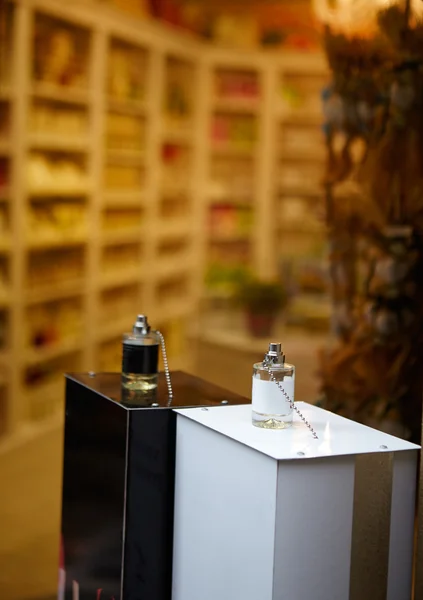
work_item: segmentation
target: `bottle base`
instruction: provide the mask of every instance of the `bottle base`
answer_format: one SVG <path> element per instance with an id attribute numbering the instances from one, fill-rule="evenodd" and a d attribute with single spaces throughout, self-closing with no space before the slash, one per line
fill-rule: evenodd
<path id="1" fill-rule="evenodd" d="M 156 389 L 157 389 L 158 379 L 157 374 L 148 375 L 130 374 L 122 373 L 122 387 L 128 390 L 133 391 L 149 393 Z"/>
<path id="2" fill-rule="evenodd" d="M 281 430 L 289 428 L 292 426 L 292 415 L 268 415 L 257 413 L 253 411 L 252 418 L 252 422 L 253 426 L 264 429 L 271 430 Z"/>

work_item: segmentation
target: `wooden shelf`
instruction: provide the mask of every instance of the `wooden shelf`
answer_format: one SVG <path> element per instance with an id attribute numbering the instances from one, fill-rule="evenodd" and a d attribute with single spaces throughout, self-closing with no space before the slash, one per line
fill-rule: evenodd
<path id="1" fill-rule="evenodd" d="M 84 153 L 89 151 L 89 139 L 83 136 L 61 135 L 54 133 L 46 133 L 44 134 L 31 134 L 29 137 L 28 143 L 31 148 L 43 150 L 74 152 L 79 152 Z"/>
<path id="2" fill-rule="evenodd" d="M 81 196 L 87 196 L 90 192 L 90 187 L 88 183 L 79 186 L 75 186 L 71 187 L 67 186 L 62 188 L 58 187 L 38 187 L 40 188 L 29 187 L 28 192 L 27 190 L 28 195 L 35 198 L 40 197 L 50 198 L 53 197 L 58 197 L 69 198 Z"/>
<path id="3" fill-rule="evenodd" d="M 71 354 L 81 351 L 83 347 L 83 342 L 81 339 L 77 340 L 72 339 L 61 343 L 45 347 L 27 349 L 25 353 L 25 362 L 26 366 L 32 366 Z"/>
<path id="4" fill-rule="evenodd" d="M 84 294 L 86 283 L 84 279 L 77 279 L 75 280 L 65 281 L 55 285 L 47 286 L 38 289 L 34 288 L 28 289 L 26 292 L 26 297 L 25 301 L 27 305 L 38 304 L 61 299 L 76 297 Z"/>
<path id="5" fill-rule="evenodd" d="M 238 157 L 242 157 L 255 158 L 257 154 L 257 147 L 244 147 L 236 144 L 230 143 L 217 143 L 213 142 L 211 149 L 212 154 L 220 156 Z"/>
<path id="6" fill-rule="evenodd" d="M 166 220 L 162 220 L 158 226 L 157 232 L 157 236 L 162 239 L 165 238 L 171 238 L 171 239 L 184 237 L 188 238 L 192 237 L 192 225 L 190 221 L 190 216 L 185 218 L 172 219 Z"/>
<path id="7" fill-rule="evenodd" d="M 101 241 L 102 245 L 114 245 L 127 242 L 141 242 L 143 237 L 143 229 L 141 226 L 131 227 L 132 228 L 119 229 L 115 231 L 103 231 L 101 237 Z"/>
<path id="8" fill-rule="evenodd" d="M 111 273 L 104 273 L 101 278 L 99 284 L 101 289 L 105 289 L 119 287 L 126 284 L 137 283 L 141 282 L 143 273 L 142 265 L 138 265 L 133 267 L 128 268 L 124 268 L 119 271 L 115 270 Z"/>
<path id="9" fill-rule="evenodd" d="M 138 150 L 116 149 L 106 149 L 106 159 L 107 163 L 117 163 L 143 165 L 145 161 L 145 152 Z"/>
<path id="10" fill-rule="evenodd" d="M 145 204 L 146 198 L 145 192 L 137 190 L 132 191 L 124 190 L 120 192 L 119 191 L 107 192 L 103 193 L 103 208 L 118 208 L 122 207 L 133 208 L 141 207 Z"/>
<path id="11" fill-rule="evenodd" d="M 89 103 L 89 94 L 87 90 L 80 89 L 52 84 L 50 83 L 38 82 L 40 83 L 33 83 L 31 89 L 32 96 L 40 99 L 69 104 L 86 105 Z"/>
<path id="12" fill-rule="evenodd" d="M 157 258 L 157 266 L 154 273 L 157 280 L 167 278 L 173 275 L 179 274 L 190 273 L 192 270 L 194 261 L 191 252 L 183 252 L 170 258 L 163 259 Z"/>
<path id="13" fill-rule="evenodd" d="M 215 111 L 224 112 L 242 113 L 251 114 L 258 113 L 261 109 L 261 103 L 260 99 L 254 98 L 218 98 L 218 97 L 213 100 L 213 106 Z"/>
<path id="14" fill-rule="evenodd" d="M 130 100 L 115 98 L 109 98 L 107 102 L 107 109 L 109 112 L 113 112 L 125 115 L 136 116 L 146 116 L 148 111 L 147 105 L 144 101 L 140 100 Z"/>
<path id="15" fill-rule="evenodd" d="M 87 244 L 88 240 L 86 234 L 81 234 L 67 237 L 65 236 L 63 237 L 59 236 L 55 239 L 50 237 L 42 238 L 33 238 L 28 240 L 27 247 L 34 250 L 67 247 L 77 246 Z"/>
<path id="16" fill-rule="evenodd" d="M 117 320 L 112 307 L 100 318 L 102 290 L 128 286 L 138 288 L 153 326 L 196 315 L 202 275 L 207 268 L 208 252 L 238 251 L 231 244 L 248 242 L 249 265 L 268 278 L 277 272 L 279 257 L 275 242 L 275 223 L 280 221 L 277 179 L 286 157 L 279 153 L 273 132 L 284 123 L 313 124 L 317 114 L 282 111 L 280 84 L 286 73 L 315 73 L 324 61 L 314 61 L 313 57 L 279 53 L 222 50 L 158 24 L 121 16 L 117 10 L 102 10 L 100 16 L 92 1 L 65 5 L 58 0 L 13 0 L 23 18 L 15 19 L 10 52 L 19 86 L 0 83 L 1 106 L 11 116 L 8 136 L 0 140 L 0 153 L 11 160 L 10 187 L 0 191 L 0 201 L 11 204 L 2 206 L 8 227 L 0 238 L 1 261 L 10 279 L 10 289 L 1 301 L 10 334 L 10 349 L 2 354 L 8 366 L 7 429 L 20 433 L 12 440 L 26 440 L 25 415 L 29 414 L 20 375 L 26 367 L 75 354 L 75 362 L 87 371 L 98 361 L 99 341 L 117 339 L 130 328 L 133 316 Z M 70 32 L 83 29 L 88 43 L 77 46 L 88 75 L 79 88 L 34 81 L 34 44 L 30 41 L 25 52 L 16 44 L 28 35 L 22 24 L 29 24 L 38 36 L 36 15 L 41 13 L 68 26 Z M 21 349 L 17 343 L 28 326 L 27 313 L 37 313 L 39 303 L 77 298 L 85 328 L 79 338 L 48 347 Z M 115 39 L 124 46 L 137 46 L 145 52 L 148 68 L 136 62 L 145 92 L 143 99 L 109 97 L 110 53 Z M 33 209 L 43 210 L 42 201 L 78 201 L 86 216 L 76 228 L 44 234 L 42 229 L 26 230 Z M 252 233 L 211 238 L 206 226 L 210 203 L 228 203 L 251 207 L 254 220 Z M 28 157 L 29 153 L 65 155 L 82 167 L 80 185 L 70 187 L 59 178 L 28 180 Z M 259 98 L 218 98 L 213 94 L 215 73 L 219 70 L 256 72 L 260 88 Z M 250 145 L 235 143 L 216 144 L 210 137 L 209 124 L 220 112 L 229 119 L 254 120 L 260 137 Z M 20 289 L 38 259 L 61 272 L 59 260 L 74 260 L 81 264 L 80 277 L 65 276 L 57 285 Z M 209 193 L 214 163 L 234 161 L 227 177 L 236 184 L 236 165 L 245 169 L 250 192 L 238 196 L 227 193 L 217 199 Z M 138 118 L 140 150 L 107 148 L 114 114 Z M 167 93 L 180 72 L 179 65 L 187 65 L 189 76 L 181 78 L 181 93 L 186 93 L 190 111 L 186 119 L 163 113 Z M 103 271 L 104 254 L 114 255 L 114 246 L 132 244 L 140 261 L 135 265 L 122 259 L 122 268 L 112 272 Z M 171 187 L 165 186 L 170 169 L 161 152 L 165 144 L 185 146 L 190 160 L 181 159 L 180 176 L 170 179 Z M 138 210 L 141 219 L 127 222 L 131 226 L 114 230 L 104 229 L 118 210 Z M 186 283 L 179 296 L 155 299 L 155 291 L 164 281 L 183 278 Z M 124 187 L 139 182 L 120 168 L 108 169 L 108 165 L 134 166 L 145 177 L 136 189 Z M 161 219 L 163 199 L 175 201 L 175 219 Z M 186 217 L 177 212 L 177 197 L 185 197 Z M 182 248 L 163 258 L 162 247 L 174 244 Z M 131 132 L 131 119 L 121 119 L 124 128 L 128 121 L 128 136 Z M 40 180 L 58 185 L 46 187 L 36 185 Z M 37 436 L 44 428 L 30 429 Z"/>
<path id="17" fill-rule="evenodd" d="M 96 338 L 97 343 L 105 342 L 117 338 L 127 332 L 131 330 L 133 318 L 129 316 L 124 319 L 120 319 L 111 322 L 105 325 L 98 329 L 97 333 Z"/>
<path id="18" fill-rule="evenodd" d="M 193 143 L 194 138 L 195 134 L 195 130 L 192 124 L 188 124 L 180 126 L 174 125 L 170 125 L 164 126 L 163 135 L 163 139 L 165 142 L 179 144 L 189 144 Z"/>

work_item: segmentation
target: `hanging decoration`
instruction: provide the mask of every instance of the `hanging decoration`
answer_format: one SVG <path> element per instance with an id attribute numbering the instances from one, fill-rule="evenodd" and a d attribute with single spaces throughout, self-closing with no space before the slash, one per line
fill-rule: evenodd
<path id="1" fill-rule="evenodd" d="M 423 3 L 419 0 L 396 2 L 385 0 L 315 0 L 316 13 L 324 26 L 324 45 L 334 81 L 322 94 L 327 159 L 324 183 L 327 193 L 327 215 L 333 295 L 333 327 L 338 340 L 334 347 L 322 355 L 324 404 L 330 409 L 404 437 L 419 439 L 423 371 L 418 363 L 423 351 L 423 208 Z"/>

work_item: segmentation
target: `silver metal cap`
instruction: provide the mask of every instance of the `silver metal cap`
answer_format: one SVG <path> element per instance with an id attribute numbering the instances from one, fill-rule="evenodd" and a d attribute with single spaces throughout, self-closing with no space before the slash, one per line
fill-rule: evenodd
<path id="1" fill-rule="evenodd" d="M 145 335 L 149 333 L 151 328 L 149 326 L 147 317 L 144 315 L 137 315 L 137 318 L 135 323 L 133 327 L 133 333 L 139 334 L 143 334 Z"/>
<path id="2" fill-rule="evenodd" d="M 265 362 L 269 362 L 277 364 L 284 364 L 285 361 L 285 357 L 282 351 L 282 343 L 270 343 L 268 352 L 265 356 Z"/>
<path id="3" fill-rule="evenodd" d="M 270 343 L 269 345 L 269 349 L 268 353 L 271 354 L 278 354 L 278 355 L 282 353 L 282 344 L 280 343 Z"/>

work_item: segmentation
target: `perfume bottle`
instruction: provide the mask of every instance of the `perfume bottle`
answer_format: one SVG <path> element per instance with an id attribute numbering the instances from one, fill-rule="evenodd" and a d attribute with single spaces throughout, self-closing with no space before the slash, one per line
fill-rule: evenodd
<path id="1" fill-rule="evenodd" d="M 160 337 L 156 331 L 152 331 L 145 315 L 138 315 L 132 331 L 123 335 L 122 383 L 124 389 L 145 392 L 150 392 L 157 388 L 158 376 L 158 357 L 160 341 Z"/>
<path id="2" fill-rule="evenodd" d="M 252 407 L 252 421 L 254 426 L 262 428 L 280 430 L 288 427 L 292 424 L 293 416 L 293 410 L 295 379 L 295 367 L 285 362 L 285 357 L 280 343 L 271 343 L 263 362 L 255 364 L 253 368 Z M 285 394 L 281 391 L 280 387 L 284 390 Z"/>

